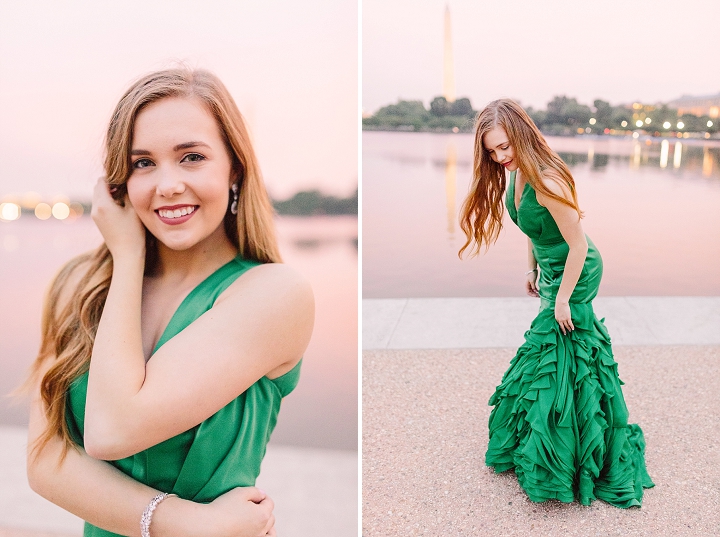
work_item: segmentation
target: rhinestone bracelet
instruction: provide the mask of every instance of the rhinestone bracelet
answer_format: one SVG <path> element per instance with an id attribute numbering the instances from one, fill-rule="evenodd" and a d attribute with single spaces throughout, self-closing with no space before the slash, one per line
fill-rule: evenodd
<path id="1" fill-rule="evenodd" d="M 160 493 L 152 499 L 143 512 L 140 523 L 141 527 L 141 537 L 150 537 L 150 526 L 152 519 L 153 512 L 157 507 L 160 502 L 169 497 L 178 495 L 174 494 Z"/>

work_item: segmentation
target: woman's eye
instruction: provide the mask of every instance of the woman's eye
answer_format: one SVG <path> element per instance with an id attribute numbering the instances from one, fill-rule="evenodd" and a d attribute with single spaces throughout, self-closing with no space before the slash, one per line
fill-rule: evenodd
<path id="1" fill-rule="evenodd" d="M 150 159 L 144 158 L 140 159 L 136 160 L 133 164 L 134 169 L 146 168 L 145 167 L 153 165 L 152 161 Z"/>
<path id="2" fill-rule="evenodd" d="M 507 150 L 509 146 L 510 145 L 500 148 L 503 150 Z"/>
<path id="3" fill-rule="evenodd" d="M 192 153 L 187 155 L 182 159 L 182 162 L 199 162 L 206 159 L 205 158 L 204 156 L 196 153 Z"/>

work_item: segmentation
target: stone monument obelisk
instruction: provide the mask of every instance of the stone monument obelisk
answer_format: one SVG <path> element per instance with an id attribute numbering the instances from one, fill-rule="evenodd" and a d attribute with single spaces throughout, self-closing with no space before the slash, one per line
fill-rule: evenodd
<path id="1" fill-rule="evenodd" d="M 455 83 L 451 35 L 451 24 L 449 7 L 446 3 L 444 22 L 444 54 L 443 77 L 443 95 L 447 101 L 451 103 L 455 101 Z"/>

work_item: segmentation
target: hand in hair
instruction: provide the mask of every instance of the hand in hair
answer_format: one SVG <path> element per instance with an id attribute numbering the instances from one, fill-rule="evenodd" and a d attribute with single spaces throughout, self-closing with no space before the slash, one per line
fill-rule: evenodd
<path id="1" fill-rule="evenodd" d="M 115 260 L 124 255 L 140 256 L 144 261 L 145 249 L 145 229 L 126 195 L 123 206 L 119 205 L 112 197 L 109 186 L 106 182 L 104 177 L 100 177 L 96 183 L 93 194 L 91 215 L 103 237 L 107 246 Z"/>

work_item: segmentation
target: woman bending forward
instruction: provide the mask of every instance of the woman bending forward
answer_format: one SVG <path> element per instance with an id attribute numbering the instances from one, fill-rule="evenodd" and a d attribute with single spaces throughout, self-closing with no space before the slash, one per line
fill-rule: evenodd
<path id="1" fill-rule="evenodd" d="M 575 184 L 567 166 L 549 146 L 525 111 L 512 100 L 502 99 L 490 103 L 476 118 L 473 183 L 461 213 L 461 226 L 468 238 L 459 255 L 470 246 L 473 254 L 496 240 L 502 225 L 503 195 L 510 217 L 528 237 L 527 294 L 540 298 L 540 311 L 489 403 L 494 406 L 489 421 L 489 443 L 485 463 L 499 472 L 513 469 L 531 501 L 540 502 L 553 498 L 567 503 L 577 499 L 586 506 L 597 498 L 621 508 L 641 505 L 643 489 L 654 486 L 645 468 L 644 455 L 645 442 L 639 425 L 630 424 L 607 330 L 594 314 L 592 302 L 598 291 L 602 273 L 602 262 L 599 252 L 582 230 Z"/>

